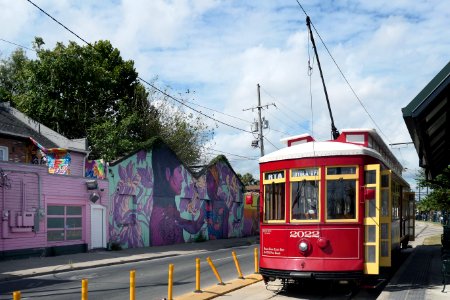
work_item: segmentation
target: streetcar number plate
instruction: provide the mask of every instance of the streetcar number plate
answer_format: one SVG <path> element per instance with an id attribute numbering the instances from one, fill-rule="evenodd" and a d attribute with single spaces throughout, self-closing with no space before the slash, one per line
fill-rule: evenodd
<path id="1" fill-rule="evenodd" d="M 320 235 L 319 231 L 300 231 L 296 230 L 298 231 L 290 231 L 290 233 L 289 237 L 292 238 L 319 238 L 320 236 Z"/>

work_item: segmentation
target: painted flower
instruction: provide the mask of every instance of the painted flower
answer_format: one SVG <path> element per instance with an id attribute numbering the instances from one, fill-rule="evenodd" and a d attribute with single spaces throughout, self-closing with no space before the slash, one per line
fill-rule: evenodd
<path id="1" fill-rule="evenodd" d="M 117 186 L 117 190 L 118 190 L 120 194 L 124 194 L 131 195 L 135 194 L 136 189 L 140 183 L 141 179 L 140 175 L 136 173 L 135 175 L 134 170 L 134 166 L 133 162 L 130 161 L 126 167 L 124 168 L 121 164 L 119 167 L 118 174 L 119 172 L 120 180 Z"/>
<path id="2" fill-rule="evenodd" d="M 146 188 L 153 188 L 153 174 L 151 170 L 147 167 L 145 168 L 137 168 L 137 172 L 139 175 L 141 179 L 141 184 Z"/>
<path id="3" fill-rule="evenodd" d="M 136 154 L 137 164 L 140 164 L 146 161 L 147 153 L 145 150 L 141 150 Z"/>

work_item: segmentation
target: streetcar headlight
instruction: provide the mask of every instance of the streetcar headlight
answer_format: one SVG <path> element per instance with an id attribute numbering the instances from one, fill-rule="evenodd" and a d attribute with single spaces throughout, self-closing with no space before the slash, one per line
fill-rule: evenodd
<path id="1" fill-rule="evenodd" d="M 299 250 L 303 252 L 307 252 L 308 250 L 308 243 L 305 241 L 301 241 L 299 245 Z"/>

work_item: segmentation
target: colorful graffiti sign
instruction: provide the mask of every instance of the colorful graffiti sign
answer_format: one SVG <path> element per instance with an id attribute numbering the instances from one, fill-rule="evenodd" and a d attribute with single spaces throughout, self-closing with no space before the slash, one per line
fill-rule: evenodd
<path id="1" fill-rule="evenodd" d="M 67 150 L 63 149 L 54 150 L 50 149 L 49 151 L 53 151 L 51 152 L 47 152 L 46 156 L 47 160 L 48 172 L 51 174 L 70 175 L 70 170 L 71 156 L 69 152 Z"/>
<path id="2" fill-rule="evenodd" d="M 89 178 L 104 179 L 106 178 L 105 169 L 105 163 L 103 159 L 100 159 L 96 160 L 86 160 L 85 165 L 85 177 Z"/>
<path id="3" fill-rule="evenodd" d="M 196 177 L 182 164 L 170 148 L 163 144 L 158 145 L 147 151 L 143 150 L 115 164 L 110 164 L 108 174 L 112 204 L 109 223 L 109 227 L 111 242 L 119 243 L 123 247 L 138 247 L 168 245 L 199 240 L 216 239 L 244 236 L 244 209 L 242 185 L 234 172 L 226 161 L 218 161 Z"/>

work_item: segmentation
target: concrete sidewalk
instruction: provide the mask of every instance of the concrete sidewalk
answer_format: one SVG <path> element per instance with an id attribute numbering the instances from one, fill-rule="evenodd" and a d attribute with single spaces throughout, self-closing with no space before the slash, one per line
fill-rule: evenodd
<path id="1" fill-rule="evenodd" d="M 393 277 L 377 299 L 380 300 L 398 300 L 421 299 L 439 300 L 450 299 L 450 287 L 448 284 L 442 293 L 443 286 L 442 282 L 441 263 L 441 245 L 424 245 L 425 238 L 442 234 L 443 230 L 441 225 L 437 223 L 416 221 L 416 232 L 417 240 L 410 243 L 414 248 L 406 250 L 412 252 L 407 259 Z"/>
<path id="2" fill-rule="evenodd" d="M 79 269 L 84 269 L 103 266 L 148 260 L 194 253 L 213 251 L 221 249 L 254 244 L 259 244 L 259 236 L 251 237 L 213 240 L 197 243 L 189 243 L 166 246 L 139 248 L 125 249 L 117 251 L 94 251 L 86 253 L 82 253 L 49 257 L 37 257 L 0 261 L 0 281 L 3 281 L 40 275 L 51 274 Z"/>

